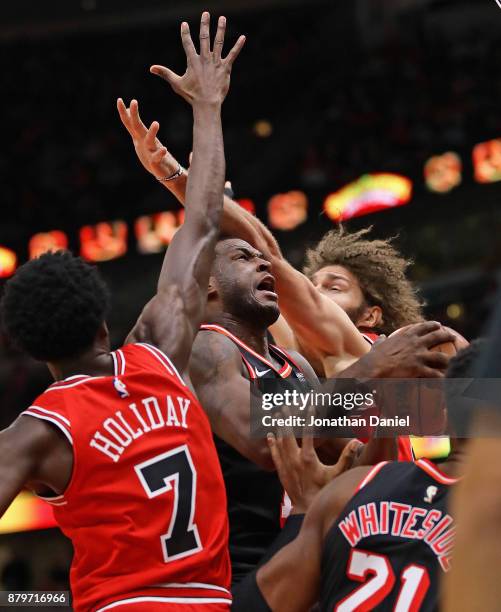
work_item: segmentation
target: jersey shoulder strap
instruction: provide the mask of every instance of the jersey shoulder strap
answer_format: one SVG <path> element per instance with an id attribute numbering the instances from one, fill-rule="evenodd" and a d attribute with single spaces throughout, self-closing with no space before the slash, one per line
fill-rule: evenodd
<path id="1" fill-rule="evenodd" d="M 112 356 L 115 362 L 115 377 L 122 376 L 132 372 L 134 369 L 145 370 L 152 369 L 162 374 L 167 374 L 178 382 L 184 387 L 187 386 L 171 359 L 161 350 L 157 347 L 147 343 L 140 342 L 127 345 L 113 352 Z"/>

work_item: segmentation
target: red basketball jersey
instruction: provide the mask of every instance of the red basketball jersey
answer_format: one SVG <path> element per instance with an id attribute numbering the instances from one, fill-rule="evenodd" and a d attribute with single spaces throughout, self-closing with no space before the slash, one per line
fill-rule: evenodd
<path id="1" fill-rule="evenodd" d="M 114 376 L 74 376 L 50 386 L 23 414 L 48 421 L 60 429 L 72 445 L 74 462 L 72 477 L 64 495 L 45 499 L 54 507 L 55 518 L 62 530 L 72 541 L 74 549 L 71 578 L 75 610 L 85 612 L 111 609 L 114 602 L 131 603 L 148 602 L 216 604 L 226 611 L 231 603 L 226 498 L 224 483 L 207 416 L 166 355 L 153 346 L 139 343 L 125 346 L 112 354 L 115 366 Z"/>

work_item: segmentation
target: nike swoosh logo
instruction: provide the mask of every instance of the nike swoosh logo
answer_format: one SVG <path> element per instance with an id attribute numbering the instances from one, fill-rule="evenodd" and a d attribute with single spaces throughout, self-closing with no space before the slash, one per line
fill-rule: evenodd
<path id="1" fill-rule="evenodd" d="M 258 377 L 262 377 L 263 376 L 268 372 L 271 370 L 269 369 L 267 369 L 263 371 L 258 371 L 260 370 L 255 369 L 255 371 Z"/>

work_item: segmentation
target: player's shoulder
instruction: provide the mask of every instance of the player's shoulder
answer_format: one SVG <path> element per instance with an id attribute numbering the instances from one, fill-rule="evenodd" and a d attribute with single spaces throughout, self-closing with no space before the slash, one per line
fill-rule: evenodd
<path id="1" fill-rule="evenodd" d="M 327 533 L 335 522 L 339 517 L 348 503 L 359 490 L 364 481 L 377 466 L 360 466 L 351 469 L 338 476 L 325 487 L 317 496 L 311 508 L 308 513 L 310 520 L 318 521 L 322 526 L 323 536 Z"/>
<path id="2" fill-rule="evenodd" d="M 230 336 L 213 329 L 203 326 L 196 335 L 193 345 L 191 361 L 189 366 L 206 366 L 226 364 L 234 364 L 240 367 L 240 351 L 236 343 Z"/>
<path id="3" fill-rule="evenodd" d="M 134 342 L 125 345 L 117 349 L 111 353 L 114 365 L 114 376 L 118 377 L 130 374 L 136 371 L 145 372 L 150 371 L 155 372 L 163 376 L 168 376 L 177 380 L 183 385 L 186 384 L 169 355 L 153 344 L 144 342 Z"/>

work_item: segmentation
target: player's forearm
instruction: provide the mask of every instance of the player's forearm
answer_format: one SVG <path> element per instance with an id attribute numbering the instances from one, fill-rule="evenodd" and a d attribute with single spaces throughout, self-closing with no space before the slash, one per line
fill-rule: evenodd
<path id="1" fill-rule="evenodd" d="M 200 104 L 194 106 L 193 111 L 194 122 L 193 129 L 193 158 L 186 188 L 186 208 L 185 225 L 193 222 L 206 224 L 206 230 L 218 234 L 222 209 L 222 197 L 224 186 L 225 166 L 224 147 L 221 117 L 221 105 Z"/>
<path id="2" fill-rule="evenodd" d="M 282 257 L 279 247 L 269 229 L 256 217 L 245 210 L 236 202 L 224 194 L 223 203 L 223 212 L 221 220 L 221 231 L 225 234 L 233 236 L 244 240 L 262 252 L 269 258 L 276 257 Z M 171 181 L 167 181 L 162 183 L 177 199 L 183 206 L 185 205 L 187 184 L 189 174 L 185 170 L 179 177 Z M 192 170 L 190 167 L 190 175 Z"/>
<path id="3" fill-rule="evenodd" d="M 365 354 L 369 349 L 368 345 L 356 327 L 342 308 L 318 291 L 307 277 L 288 263 L 285 259 L 274 261 L 273 272 L 276 279 L 276 289 L 279 296 L 281 311 L 290 327 L 299 340 L 301 345 L 322 353 L 327 356 L 350 356 L 357 358 Z"/>
<path id="4" fill-rule="evenodd" d="M 192 169 L 188 178 L 186 190 L 186 212 L 184 225 L 174 239 L 167 252 L 159 279 L 157 292 L 165 291 L 176 280 L 183 285 L 193 277 L 205 292 L 208 281 L 210 264 L 219 232 L 222 209 L 222 197 L 224 186 L 225 164 L 220 105 L 196 105 L 193 109 L 194 122 L 193 133 L 193 156 Z M 173 262 L 172 250 L 180 256 Z"/>

